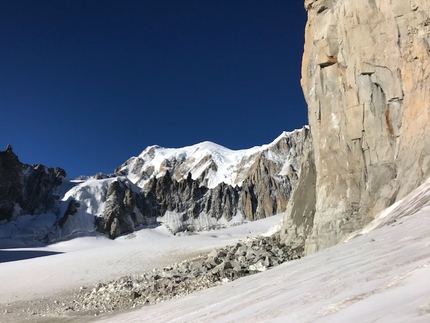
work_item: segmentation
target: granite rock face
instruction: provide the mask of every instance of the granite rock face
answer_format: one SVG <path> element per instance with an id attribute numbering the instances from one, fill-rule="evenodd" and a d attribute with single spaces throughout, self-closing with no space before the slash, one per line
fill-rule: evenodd
<path id="1" fill-rule="evenodd" d="M 315 199 L 315 209 L 302 207 L 300 214 L 287 214 L 283 230 L 284 239 L 291 239 L 290 232 L 298 232 L 290 223 L 299 223 L 298 217 L 313 218 L 312 229 L 305 228 L 301 239 L 305 239 L 306 253 L 311 253 L 337 243 L 353 231 L 360 228 L 382 210 L 404 196 L 423 182 L 430 174 L 430 105 L 430 2 L 423 0 L 393 0 L 389 1 L 367 0 L 346 1 L 334 0 L 306 0 L 305 4 L 308 14 L 302 70 L 302 86 L 308 106 L 309 123 L 313 139 L 315 173 L 307 168 L 306 173 L 315 179 L 301 177 L 301 183 L 315 182 L 316 190 L 305 204 Z"/>
<path id="2" fill-rule="evenodd" d="M 106 200 L 104 208 L 103 216 L 96 221 L 97 230 L 100 232 L 107 233 L 110 238 L 114 238 L 124 233 L 133 232 L 134 228 L 140 225 L 146 225 L 156 221 L 149 216 L 145 216 L 141 213 L 144 212 L 145 204 L 143 196 L 138 190 L 134 189 L 132 184 L 127 180 L 119 177 L 118 179 L 110 183 L 108 187 Z"/>
<path id="3" fill-rule="evenodd" d="M 42 213 L 52 209 L 59 197 L 55 191 L 60 187 L 67 175 L 61 168 L 51 168 L 40 165 L 29 165 L 21 163 L 9 144 L 6 150 L 0 152 L 0 221 L 8 221 L 17 216 L 27 214 L 33 215 Z"/>
<path id="4" fill-rule="evenodd" d="M 312 231 L 316 206 L 316 172 L 314 158 L 314 154 L 312 138 L 311 137 L 305 142 L 304 149 L 299 172 L 299 181 L 297 187 L 293 192 L 287 206 L 281 230 L 281 237 L 284 243 L 289 246 L 300 247 L 304 247 L 305 245 L 306 239 Z"/>

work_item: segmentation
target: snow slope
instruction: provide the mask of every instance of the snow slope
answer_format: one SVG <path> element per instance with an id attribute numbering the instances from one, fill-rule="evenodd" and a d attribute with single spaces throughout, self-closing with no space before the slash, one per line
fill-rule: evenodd
<path id="1" fill-rule="evenodd" d="M 380 226 L 382 219 L 376 219 L 374 228 L 350 241 L 301 259 L 284 264 L 269 271 L 253 276 L 249 276 L 230 283 L 181 298 L 112 317 L 104 318 L 99 322 L 291 322 L 430 322 L 430 209 L 428 205 L 430 198 L 430 181 L 428 181 L 388 211 L 381 214 L 382 218 L 390 220 L 385 226 Z"/>
<path id="2" fill-rule="evenodd" d="M 189 236 L 174 236 L 163 226 L 139 230 L 131 234 L 112 240 L 103 236 L 87 237 L 78 238 L 39 248 L 16 248 L 0 249 L 0 271 L 2 278 L 0 293 L 0 304 L 15 301 L 51 296 L 61 291 L 108 280 L 131 274 L 145 272 L 157 267 L 163 267 L 176 262 L 208 252 L 217 247 L 234 243 L 249 236 L 254 236 L 262 233 L 278 223 L 283 218 L 281 214 L 272 217 L 238 226 L 220 230 L 203 232 Z M 1 262 L 10 258 L 23 259 L 16 261 Z"/>

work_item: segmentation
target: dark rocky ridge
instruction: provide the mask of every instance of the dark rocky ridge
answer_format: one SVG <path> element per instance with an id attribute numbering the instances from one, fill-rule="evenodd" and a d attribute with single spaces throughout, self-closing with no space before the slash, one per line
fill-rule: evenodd
<path id="1" fill-rule="evenodd" d="M 148 224 L 148 218 L 152 217 L 150 216 L 143 217 L 136 209 L 144 212 L 145 202 L 143 195 L 133 190 L 132 185 L 129 181 L 114 181 L 108 186 L 107 198 L 103 218 L 99 218 L 96 222 L 98 231 L 108 234 L 110 238 L 114 238 L 125 232 L 132 232 L 136 226 Z"/>
<path id="2" fill-rule="evenodd" d="M 199 185 L 198 181 L 193 180 L 190 174 L 186 179 L 178 181 L 173 179 L 168 171 L 164 177 L 152 178 L 146 186 L 146 192 L 142 191 L 125 178 L 121 177 L 109 184 L 107 191 L 105 208 L 101 217 L 97 218 L 96 223 L 98 231 L 108 234 L 112 239 L 122 234 L 132 232 L 137 226 L 153 224 L 168 211 L 181 214 L 184 223 L 178 228 L 169 228 L 175 233 L 183 231 L 197 231 L 203 229 L 213 229 L 217 227 L 201 228 L 188 222 L 192 219 L 197 219 L 201 216 L 209 217 L 219 220 L 224 217 L 228 222 L 239 212 L 248 220 L 252 221 L 268 217 L 283 212 L 289 197 L 294 187 L 297 176 L 295 172 L 291 172 L 291 177 L 287 176 L 277 178 L 271 177 L 264 165 L 264 161 L 260 160 L 256 168 L 255 176 L 246 180 L 242 187 L 235 187 L 222 183 L 212 189 Z M 68 220 L 64 217 L 61 221 L 64 223 Z M 65 216 L 74 216 L 70 213 Z"/>
<path id="3" fill-rule="evenodd" d="M 9 221 L 14 216 L 26 214 L 38 214 L 49 210 L 54 207 L 55 203 L 60 197 L 55 194 L 56 189 L 62 184 L 67 175 L 63 169 L 59 168 L 51 168 L 40 165 L 29 165 L 21 163 L 9 144 L 5 151 L 0 151 L 0 221 Z"/>

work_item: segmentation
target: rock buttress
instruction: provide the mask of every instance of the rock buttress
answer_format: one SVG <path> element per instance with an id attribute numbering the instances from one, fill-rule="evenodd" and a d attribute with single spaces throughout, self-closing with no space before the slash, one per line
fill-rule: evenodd
<path id="1" fill-rule="evenodd" d="M 423 0 L 394 0 L 390 1 L 366 0 L 345 1 L 333 0 L 305 0 L 305 6 L 308 12 L 302 70 L 302 86 L 308 106 L 309 123 L 313 139 L 315 171 L 315 215 L 299 214 L 314 217 L 312 228 L 306 238 L 305 249 L 308 254 L 337 243 L 350 233 L 372 220 L 377 213 L 404 196 L 423 182 L 430 174 L 430 105 L 430 2 Z M 286 214 L 285 226 L 297 217 Z"/>

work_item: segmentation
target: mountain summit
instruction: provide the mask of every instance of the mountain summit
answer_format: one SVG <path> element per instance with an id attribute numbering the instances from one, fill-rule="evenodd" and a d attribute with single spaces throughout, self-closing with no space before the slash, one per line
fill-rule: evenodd
<path id="1" fill-rule="evenodd" d="M 242 186 L 243 182 L 254 170 L 252 169 L 257 159 L 262 158 L 266 159 L 270 165 L 273 165 L 273 171 L 269 173 L 274 176 L 283 176 L 291 172 L 296 172 L 299 160 L 297 156 L 301 154 L 301 146 L 304 139 L 301 135 L 301 130 L 291 132 L 284 132 L 270 144 L 241 150 L 231 150 L 209 141 L 181 148 L 165 148 L 158 146 L 151 146 L 147 148 L 137 157 L 131 158 L 114 171 L 116 175 L 126 176 L 135 184 L 143 189 L 152 177 L 159 178 L 169 172 L 173 179 L 178 181 L 187 178 L 190 173 L 191 178 L 200 185 L 212 189 L 222 183 L 232 186 Z"/>

